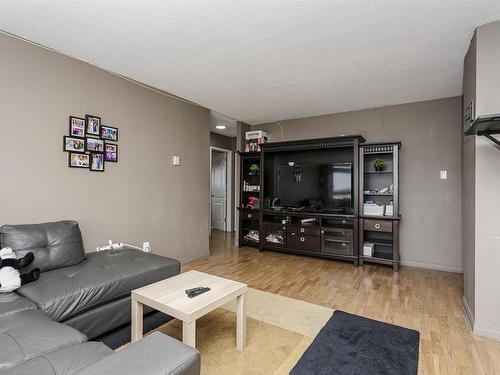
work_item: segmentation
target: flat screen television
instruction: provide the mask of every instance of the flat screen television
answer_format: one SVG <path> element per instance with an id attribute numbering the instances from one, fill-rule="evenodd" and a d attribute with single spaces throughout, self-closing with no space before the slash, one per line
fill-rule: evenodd
<path id="1" fill-rule="evenodd" d="M 348 162 L 338 162 L 330 164 L 280 165 L 278 168 L 278 196 L 280 201 L 280 205 L 289 208 L 300 208 L 306 211 L 328 211 L 338 213 L 352 214 L 353 210 L 353 180 L 352 163 Z"/>

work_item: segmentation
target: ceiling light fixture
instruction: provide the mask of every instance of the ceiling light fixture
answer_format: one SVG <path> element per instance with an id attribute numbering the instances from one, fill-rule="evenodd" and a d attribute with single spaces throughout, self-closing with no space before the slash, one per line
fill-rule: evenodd
<path id="1" fill-rule="evenodd" d="M 218 125 L 217 124 L 216 129 L 220 129 L 221 130 L 226 129 L 226 126 L 224 125 Z"/>

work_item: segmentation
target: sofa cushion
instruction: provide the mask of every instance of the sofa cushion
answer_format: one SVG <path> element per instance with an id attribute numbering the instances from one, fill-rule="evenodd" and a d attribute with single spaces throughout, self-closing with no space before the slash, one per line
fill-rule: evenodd
<path id="1" fill-rule="evenodd" d="M 29 360 L 2 373 L 2 375 L 24 375 L 28 374 L 45 375 L 71 375 L 92 364 L 112 354 L 114 352 L 102 343 L 94 342 L 87 342 L 85 343 L 73 345 L 44 354 Z"/>
<path id="2" fill-rule="evenodd" d="M 154 332 L 141 340 L 125 347 L 121 350 L 81 370 L 77 375 L 138 375 L 200 375 L 200 355 L 199 351 L 159 332 Z"/>
<path id="3" fill-rule="evenodd" d="M 38 268 L 43 272 L 49 271 L 55 269 L 75 265 L 81 262 L 85 259 L 85 255 L 81 233 L 77 221 L 61 221 L 41 224 L 13 225 L 3 225 L 0 229 L 0 242 L 3 247 L 11 247 L 18 258 L 23 256 L 29 252 L 33 252 L 35 259 L 31 265 L 26 268 L 28 271 L 34 268 Z"/>
<path id="4" fill-rule="evenodd" d="M 130 296 L 132 290 L 175 275 L 180 272 L 180 263 L 175 260 L 128 248 L 126 249 L 109 251 L 87 254 L 87 261 L 77 265 L 42 273 L 38 281 L 24 285 L 17 292 L 35 302 L 42 311 L 57 321 L 64 321 L 72 317 L 105 304 Z"/>
<path id="5" fill-rule="evenodd" d="M 31 301 L 26 298 L 22 297 L 17 294 L 12 292 L 13 293 L 0 293 L 0 317 L 8 315 L 19 311 L 36 309 L 37 307 L 35 303 Z"/>
<path id="6" fill-rule="evenodd" d="M 39 310 L 25 310 L 0 317 L 0 370 L 7 369 L 17 365 L 25 361 L 48 352 L 54 350 L 70 345 L 87 341 L 87 337 L 71 327 L 55 322 L 46 316 Z"/>

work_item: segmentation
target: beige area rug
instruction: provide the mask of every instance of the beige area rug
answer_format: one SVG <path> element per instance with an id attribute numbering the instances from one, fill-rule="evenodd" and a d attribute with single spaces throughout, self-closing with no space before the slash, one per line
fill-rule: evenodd
<path id="1" fill-rule="evenodd" d="M 247 340 L 245 352 L 238 352 L 235 346 L 236 324 L 235 310 L 236 304 L 231 303 L 197 320 L 196 334 L 197 346 L 201 353 L 201 375 L 224 374 L 256 374 L 275 375 L 288 374 L 310 344 L 319 331 L 332 315 L 333 310 L 325 307 L 249 288 L 247 306 Z M 182 341 L 182 323 L 176 319 L 158 328 L 157 330 Z"/>

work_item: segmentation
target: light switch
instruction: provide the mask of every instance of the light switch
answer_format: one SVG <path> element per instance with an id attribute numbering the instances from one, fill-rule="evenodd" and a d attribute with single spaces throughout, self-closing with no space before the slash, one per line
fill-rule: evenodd
<path id="1" fill-rule="evenodd" d="M 180 164 L 180 156 L 173 156 L 172 159 L 172 165 L 177 166 L 181 165 Z"/>
<path id="2" fill-rule="evenodd" d="M 447 171 L 445 170 L 441 170 L 440 173 L 440 179 L 442 180 L 446 180 L 447 178 Z"/>

